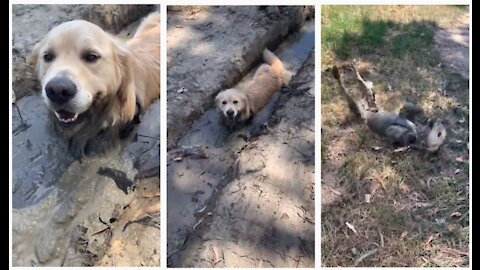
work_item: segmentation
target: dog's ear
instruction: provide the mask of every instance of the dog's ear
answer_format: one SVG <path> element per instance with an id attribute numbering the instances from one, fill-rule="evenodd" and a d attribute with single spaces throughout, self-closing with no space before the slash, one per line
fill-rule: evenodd
<path id="1" fill-rule="evenodd" d="M 116 94 L 116 97 L 119 103 L 119 108 L 121 113 L 120 118 L 123 123 L 127 123 L 133 119 L 135 115 L 136 105 L 136 101 L 135 86 L 133 78 L 133 61 L 135 61 L 132 54 L 128 48 L 123 44 L 119 41 L 115 40 L 114 43 L 115 43 L 117 59 L 117 68 L 119 69 L 120 79 L 120 84 Z"/>
<path id="2" fill-rule="evenodd" d="M 218 110 L 220 99 L 221 94 L 220 96 L 220 94 L 221 92 L 217 94 L 215 98 L 215 105 L 217 108 Z"/>
<path id="3" fill-rule="evenodd" d="M 27 55 L 26 60 L 26 65 L 30 66 L 35 73 L 38 71 L 37 66 L 40 50 L 43 46 L 45 42 L 45 39 L 43 39 L 33 46 L 32 51 Z"/>

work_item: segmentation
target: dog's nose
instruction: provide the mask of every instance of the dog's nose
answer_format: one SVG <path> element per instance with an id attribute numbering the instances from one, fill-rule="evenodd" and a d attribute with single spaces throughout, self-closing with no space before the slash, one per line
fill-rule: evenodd
<path id="1" fill-rule="evenodd" d="M 71 80 L 66 77 L 56 77 L 49 81 L 45 87 L 46 94 L 48 98 L 52 101 L 56 103 L 61 104 L 65 103 L 73 98 L 77 92 L 76 86 Z"/>
<path id="2" fill-rule="evenodd" d="M 227 112 L 226 112 L 228 116 L 233 116 L 234 112 L 233 110 L 227 110 Z"/>

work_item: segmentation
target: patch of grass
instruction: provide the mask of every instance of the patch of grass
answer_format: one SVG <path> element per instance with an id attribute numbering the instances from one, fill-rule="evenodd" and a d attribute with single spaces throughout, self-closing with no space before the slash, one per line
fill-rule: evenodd
<path id="1" fill-rule="evenodd" d="M 361 179 L 365 177 L 369 171 L 371 167 L 371 160 L 366 153 L 357 153 L 357 154 L 347 157 L 345 162 L 339 171 L 345 178 L 350 179 L 354 181 Z"/>
<path id="2" fill-rule="evenodd" d="M 373 21 L 369 19 L 371 8 L 367 7 L 362 7 L 358 9 L 353 6 L 325 6 L 323 12 L 328 15 L 322 16 L 322 18 L 328 18 L 328 23 L 322 25 L 322 52 L 326 50 L 334 50 L 342 60 L 351 56 L 351 46 L 356 46 L 363 52 L 370 52 L 373 47 L 383 44 L 385 35 L 387 31 L 387 22 L 381 21 Z"/>
<path id="3" fill-rule="evenodd" d="M 388 236 L 398 236 L 404 231 L 409 229 L 408 225 L 411 220 L 408 213 L 404 211 L 400 211 L 394 208 L 391 204 L 385 203 L 380 203 L 375 206 L 374 211 L 372 211 L 372 217 L 378 220 L 378 225 L 381 231 L 388 233 Z"/>
<path id="4" fill-rule="evenodd" d="M 401 58 L 407 54 L 416 55 L 424 54 L 426 50 L 430 50 L 433 43 L 434 37 L 434 29 L 435 25 L 429 22 L 413 22 L 406 25 L 398 26 L 399 34 L 395 35 L 392 40 L 392 47 L 391 51 L 396 58 Z M 436 64 L 431 62 L 425 60 L 425 57 L 418 57 L 414 58 L 425 61 L 427 63 L 422 63 L 419 61 L 416 62 L 419 64 L 427 65 Z M 432 58 L 428 56 L 427 60 Z M 432 59 L 433 60 L 439 60 L 437 59 Z"/>
<path id="5" fill-rule="evenodd" d="M 440 66 L 440 55 L 436 52 L 434 36 L 437 27 L 450 27 L 467 10 L 453 6 L 322 6 L 322 165 L 328 168 L 327 176 L 322 169 L 322 179 L 335 179 L 329 186 L 342 193 L 339 200 L 327 205 L 322 205 L 322 266 L 359 266 L 368 267 L 391 266 L 468 266 L 468 241 L 469 221 L 468 188 L 469 174 L 468 161 L 468 126 L 469 112 L 468 81 L 460 75 L 450 73 Z M 325 69 L 333 64 L 356 57 L 365 68 L 360 70 L 364 79 L 374 82 L 377 104 L 381 109 L 397 111 L 406 101 L 416 103 L 422 107 L 428 117 L 440 118 L 445 121 L 449 135 L 446 143 L 436 155 L 412 150 L 394 153 L 388 144 L 370 133 L 363 123 L 352 120 L 346 102 L 339 96 L 337 83 Z M 356 93 L 358 85 L 354 76 L 345 74 L 347 90 Z M 359 262 L 360 256 L 373 249 L 378 251 Z M 355 226 L 358 235 L 346 226 L 346 221 Z"/>
<path id="6" fill-rule="evenodd" d="M 322 6 L 322 63 L 327 63 L 336 58 L 343 60 L 362 54 L 373 54 L 378 53 L 379 49 L 384 53 L 392 54 L 399 59 L 407 54 L 413 54 L 418 63 L 430 58 L 420 57 L 425 54 L 425 50 L 429 49 L 433 41 L 435 27 L 448 27 L 455 23 L 457 18 L 465 12 L 465 8 L 460 8 L 453 6 L 359 6 L 338 5 L 340 6 Z M 392 39 L 387 39 L 387 35 L 392 35 Z"/>
<path id="7" fill-rule="evenodd" d="M 338 98 L 338 90 L 336 89 L 338 84 L 336 81 L 330 80 L 328 76 L 331 75 L 326 72 L 322 72 L 321 74 L 322 78 L 321 91 L 321 99 L 322 104 L 330 103 L 333 99 Z"/>

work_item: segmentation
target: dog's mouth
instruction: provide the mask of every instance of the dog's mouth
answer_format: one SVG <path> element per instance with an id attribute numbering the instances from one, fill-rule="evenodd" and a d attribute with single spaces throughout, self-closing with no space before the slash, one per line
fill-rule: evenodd
<path id="1" fill-rule="evenodd" d="M 78 123 L 82 122 L 83 117 L 82 116 L 87 113 L 86 112 L 79 114 L 80 113 L 75 113 L 62 109 L 61 109 L 54 112 L 60 126 L 64 128 L 68 128 L 78 124 Z"/>
<path id="2" fill-rule="evenodd" d="M 75 122 L 78 118 L 79 114 L 77 113 L 73 113 L 62 109 L 54 112 L 58 120 L 63 123 L 71 123 Z"/>
<path id="3" fill-rule="evenodd" d="M 240 112 L 236 113 L 237 114 L 233 113 L 231 114 L 225 113 L 223 113 L 225 119 L 231 122 L 233 122 L 237 120 L 240 115 Z"/>

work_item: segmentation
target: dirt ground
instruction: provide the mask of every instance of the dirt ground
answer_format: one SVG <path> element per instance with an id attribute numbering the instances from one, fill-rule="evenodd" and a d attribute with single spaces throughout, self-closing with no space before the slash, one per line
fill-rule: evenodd
<path id="1" fill-rule="evenodd" d="M 41 98 L 34 91 L 38 85 L 25 61 L 26 56 L 34 44 L 54 26 L 64 21 L 76 18 L 92 18 L 102 26 L 127 39 L 138 24 L 139 19 L 156 8 L 125 5 L 89 6 L 69 5 L 13 5 L 13 70 L 14 80 L 13 89 L 15 93 L 12 124 L 13 157 L 12 264 L 18 266 L 160 266 L 160 189 L 159 166 L 160 125 L 158 116 L 160 112 L 159 102 L 154 103 L 145 113 L 134 140 L 123 147 L 117 147 L 104 156 L 88 157 L 79 162 L 72 159 L 64 141 L 51 132 L 47 110 Z"/>
<path id="2" fill-rule="evenodd" d="M 435 41 L 437 50 L 439 51 L 444 65 L 445 65 L 455 73 L 462 75 L 465 79 L 469 79 L 469 32 L 470 16 L 466 14 L 457 20 L 459 21 L 452 27 L 448 29 L 444 28 L 438 30 L 435 35 Z"/>
<path id="3" fill-rule="evenodd" d="M 411 149 L 405 152 L 394 152 L 392 147 L 380 139 L 371 135 L 365 125 L 354 120 L 345 103 L 337 93 L 338 85 L 331 74 L 330 66 L 336 59 L 329 59 L 322 68 L 322 174 L 321 189 L 322 221 L 322 265 L 327 266 L 397 267 L 418 266 L 464 267 L 469 265 L 469 146 L 469 76 L 469 17 L 465 12 L 449 27 L 435 27 L 432 47 L 417 48 L 427 62 L 416 62 L 415 55 L 403 58 L 404 63 L 400 63 L 381 47 L 373 54 L 355 54 L 363 79 L 373 81 L 378 105 L 385 110 L 397 111 L 406 101 L 420 104 L 428 117 L 439 117 L 447 127 L 448 136 L 447 141 L 436 154 L 421 153 Z M 354 76 L 346 85 L 353 91 L 360 86 Z M 413 27 L 405 22 L 405 29 L 421 29 L 422 24 L 412 23 Z M 393 39 L 392 35 L 401 35 L 401 32 L 387 32 L 386 42 Z"/>
<path id="4" fill-rule="evenodd" d="M 182 46 L 177 54 L 182 56 L 185 49 L 206 46 L 198 40 L 223 40 L 229 44 L 224 51 L 206 51 L 203 57 L 207 65 L 222 57 L 230 59 L 234 56 L 240 64 L 245 65 L 249 61 L 256 64 L 267 38 L 258 35 L 267 35 L 269 40 L 277 40 L 279 47 L 275 52 L 296 75 L 291 87 L 283 90 L 279 104 L 262 135 L 247 142 L 239 136 L 245 133 L 244 129 L 230 133 L 220 123 L 217 112 L 212 106 L 214 96 L 221 88 L 250 78 L 255 69 L 245 67 L 232 73 L 227 67 L 233 66 L 229 61 L 219 66 L 208 66 L 200 72 L 192 73 L 188 80 L 169 70 L 168 84 L 180 86 L 192 82 L 215 86 L 211 88 L 198 87 L 195 91 L 169 87 L 169 116 L 178 122 L 174 127 L 168 126 L 170 136 L 176 136 L 169 130 L 181 124 L 186 131 L 182 136 L 172 138 L 167 161 L 167 265 L 176 267 L 313 267 L 314 261 L 314 81 L 314 29 L 312 20 L 303 27 L 298 26 L 287 38 L 284 32 L 270 33 L 263 28 L 276 29 L 286 21 L 288 16 L 296 16 L 291 7 L 279 10 L 260 10 L 256 7 L 224 7 L 212 10 L 200 10 L 195 7 L 184 13 L 175 10 L 169 22 L 179 22 L 178 17 L 217 20 L 222 24 L 234 24 L 240 31 L 213 35 L 210 30 L 196 33 L 195 38 Z M 170 110 L 170 99 L 178 97 L 196 108 L 205 108 L 190 122 L 178 121 L 180 108 L 175 106 Z M 202 64 L 183 58 L 174 64 L 173 70 L 184 70 Z M 257 21 L 258 26 L 247 31 L 241 27 Z M 271 16 L 277 19 L 274 25 L 264 26 L 264 20 L 269 21 Z M 247 51 L 258 58 L 249 60 Z M 217 23 L 213 22 L 211 27 L 217 31 Z M 211 77 L 203 79 L 207 73 Z M 179 26 L 174 29 L 184 29 Z"/>
<path id="5" fill-rule="evenodd" d="M 250 142 L 237 152 L 235 161 L 232 168 L 233 173 L 227 176 L 226 182 L 222 183 L 214 202 L 205 209 L 205 214 L 201 216 L 202 223 L 198 224 L 186 249 L 182 255 L 181 267 L 313 267 L 315 252 L 314 178 L 315 172 L 314 166 L 315 154 L 314 97 L 306 93 L 313 87 L 314 77 L 314 53 L 312 53 L 292 83 L 298 87 L 286 93 L 279 108 L 272 117 L 267 134 Z M 307 89 L 300 90 L 300 85 Z"/>

